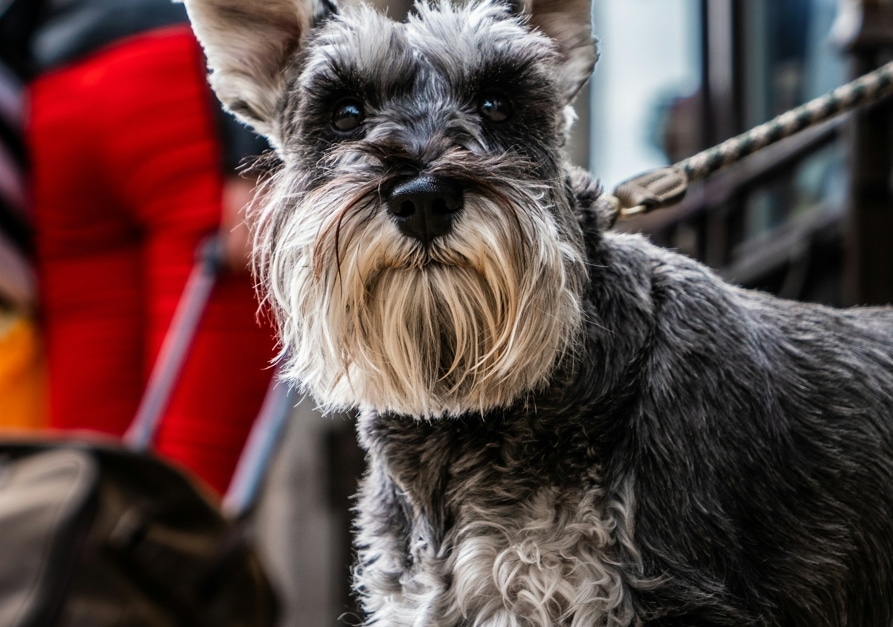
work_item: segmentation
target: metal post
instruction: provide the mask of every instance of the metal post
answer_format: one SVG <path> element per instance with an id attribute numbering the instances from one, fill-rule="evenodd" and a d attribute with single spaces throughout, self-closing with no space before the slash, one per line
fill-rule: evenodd
<path id="1" fill-rule="evenodd" d="M 887 102 L 854 114 L 850 131 L 849 160 L 851 187 L 848 206 L 844 293 L 848 304 L 880 304 L 893 303 L 893 103 Z M 876 68 L 893 57 L 893 3 L 889 0 L 842 0 L 840 17 L 835 29 L 836 41 L 851 58 L 851 74 L 856 77 Z"/>

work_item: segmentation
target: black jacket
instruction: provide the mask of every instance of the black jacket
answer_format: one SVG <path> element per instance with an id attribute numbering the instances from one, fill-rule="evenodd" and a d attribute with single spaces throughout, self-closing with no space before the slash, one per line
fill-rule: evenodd
<path id="1" fill-rule="evenodd" d="M 35 72 L 43 72 L 77 60 L 81 57 L 119 39 L 153 29 L 188 22 L 185 7 L 167 0 L 43 0 L 37 15 L 37 21 L 31 40 L 30 50 Z"/>

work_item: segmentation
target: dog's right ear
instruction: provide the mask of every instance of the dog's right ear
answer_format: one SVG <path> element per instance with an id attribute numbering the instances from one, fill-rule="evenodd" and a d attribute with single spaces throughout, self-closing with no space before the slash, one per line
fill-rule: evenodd
<path id="1" fill-rule="evenodd" d="M 184 0 L 193 30 L 203 47 L 211 70 L 210 83 L 226 109 L 276 143 L 274 121 L 277 104 L 285 87 L 283 69 L 313 26 L 336 12 L 335 6 L 331 0 Z"/>
<path id="2" fill-rule="evenodd" d="M 552 39 L 556 44 L 562 59 L 561 87 L 566 102 L 570 102 L 589 78 L 598 59 L 598 54 L 596 42 L 592 35 L 591 8 L 591 0 L 506 0 L 510 9 L 516 13 L 528 15 L 531 25 Z"/>

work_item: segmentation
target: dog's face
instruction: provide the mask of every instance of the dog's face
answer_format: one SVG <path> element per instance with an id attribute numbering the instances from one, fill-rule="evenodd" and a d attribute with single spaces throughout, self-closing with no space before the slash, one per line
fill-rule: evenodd
<path id="1" fill-rule="evenodd" d="M 449 3 L 420 4 L 406 23 L 397 23 L 363 6 L 336 16 L 330 3 L 275 0 L 186 0 L 193 25 L 208 54 L 214 88 L 229 108 L 271 139 L 282 162 L 254 213 L 256 267 L 262 288 L 277 317 L 288 377 L 299 382 L 329 408 L 360 406 L 427 418 L 509 405 L 544 383 L 558 362 L 568 354 L 581 321 L 580 297 L 585 274 L 582 247 L 562 166 L 569 102 L 588 76 L 595 61 L 587 1 L 534 2 L 520 10 L 494 0 L 455 6 Z"/>

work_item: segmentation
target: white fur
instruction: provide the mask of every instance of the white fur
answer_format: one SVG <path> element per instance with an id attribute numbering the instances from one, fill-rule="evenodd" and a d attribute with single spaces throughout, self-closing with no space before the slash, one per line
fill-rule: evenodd
<path id="1" fill-rule="evenodd" d="M 468 506 L 461 511 L 456 525 L 441 545 L 421 536 L 412 548 L 415 567 L 406 569 L 394 547 L 383 544 L 381 537 L 365 538 L 371 545 L 365 551 L 377 558 L 361 572 L 370 623 L 395 627 L 454 627 L 458 625 L 481 627 L 618 627 L 636 624 L 630 598 L 619 569 L 621 560 L 635 563 L 639 557 L 633 542 L 633 499 L 630 485 L 619 496 L 608 500 L 598 488 L 566 494 L 555 488 L 542 489 L 527 502 L 480 511 Z"/>

